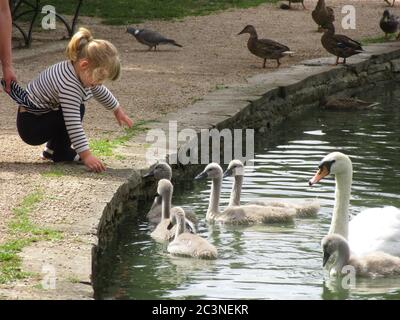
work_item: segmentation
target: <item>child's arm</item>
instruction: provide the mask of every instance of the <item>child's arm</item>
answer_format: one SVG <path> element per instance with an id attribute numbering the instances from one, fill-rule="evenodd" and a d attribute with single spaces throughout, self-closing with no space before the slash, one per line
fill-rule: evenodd
<path id="1" fill-rule="evenodd" d="M 80 97 L 79 88 L 70 87 L 60 92 L 59 95 L 60 103 L 67 131 L 72 144 L 87 168 L 95 172 L 101 172 L 106 169 L 100 160 L 93 156 L 89 148 L 89 144 L 82 126 L 80 106 L 82 101 Z"/>
<path id="2" fill-rule="evenodd" d="M 132 127 L 133 121 L 126 114 L 112 93 L 103 85 L 99 85 L 91 88 L 91 90 L 95 99 L 104 106 L 107 110 L 113 110 L 115 116 L 117 121 L 121 126 L 125 123 L 128 127 Z"/>
<path id="3" fill-rule="evenodd" d="M 127 116 L 122 108 L 120 106 L 115 109 L 114 110 L 114 114 L 119 125 L 121 126 L 124 124 L 126 124 L 129 128 L 132 127 L 133 123 L 133 121 Z"/>

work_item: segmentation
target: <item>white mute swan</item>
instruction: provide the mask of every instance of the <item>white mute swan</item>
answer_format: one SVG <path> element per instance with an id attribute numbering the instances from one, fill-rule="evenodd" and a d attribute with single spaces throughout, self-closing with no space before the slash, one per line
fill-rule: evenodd
<path id="1" fill-rule="evenodd" d="M 223 173 L 222 169 L 218 163 L 211 163 L 206 166 L 203 172 L 202 172 L 194 178 L 197 179 L 207 178 L 212 179 L 212 184 L 208 210 L 206 216 L 206 221 L 216 221 L 233 224 L 270 223 L 285 223 L 292 222 L 296 212 L 294 209 L 289 209 L 277 207 L 255 205 L 235 206 L 229 206 L 221 213 L 219 209 L 219 205 L 222 181 Z"/>
<path id="2" fill-rule="evenodd" d="M 257 201 L 252 201 L 246 204 L 249 205 L 253 205 L 269 206 L 294 209 L 296 210 L 296 217 L 308 217 L 316 215 L 320 209 L 320 205 L 317 200 L 313 200 L 307 201 L 301 204 L 293 204 L 286 202 L 278 200 L 274 201 L 265 201 L 255 200 Z M 239 160 L 235 159 L 230 162 L 228 168 L 224 173 L 223 177 L 234 176 L 234 181 L 233 185 L 230 199 L 229 206 L 240 206 L 240 200 L 243 181 L 244 173 L 244 167 L 243 163 Z"/>
<path id="3" fill-rule="evenodd" d="M 361 212 L 349 222 L 349 208 L 352 178 L 352 162 L 348 156 L 339 152 L 333 152 L 324 157 L 319 165 L 319 169 L 315 175 L 309 182 L 310 186 L 316 183 L 329 174 L 335 175 L 336 184 L 335 195 L 335 202 L 329 234 L 339 234 L 349 241 L 350 249 L 354 255 L 361 255 L 375 251 L 382 251 L 391 255 L 400 256 L 400 210 L 391 206 L 380 208 L 371 208 Z"/>
<path id="4" fill-rule="evenodd" d="M 170 240 L 174 237 L 175 233 L 176 226 L 173 226 L 171 220 L 174 216 L 176 212 L 176 208 L 171 208 L 171 202 L 173 191 L 173 185 L 169 180 L 165 179 L 161 179 L 158 183 L 157 191 L 162 200 L 162 215 L 161 220 L 151 234 L 151 237 L 156 240 L 161 242 Z M 195 227 L 189 220 L 185 219 L 186 223 L 189 225 L 192 230 L 195 230 Z"/>
<path id="5" fill-rule="evenodd" d="M 158 162 L 152 165 L 148 173 L 143 176 L 143 178 L 150 177 L 154 177 L 155 181 L 159 181 L 162 179 L 166 179 L 171 181 L 172 177 L 172 169 L 168 163 L 164 162 Z M 151 207 L 146 216 L 149 222 L 153 224 L 158 224 L 161 219 L 161 196 L 156 196 Z M 186 209 L 186 220 L 190 220 L 193 224 L 197 224 L 198 220 L 194 212 L 190 210 Z"/>
<path id="6" fill-rule="evenodd" d="M 379 277 L 400 275 L 400 258 L 388 254 L 380 251 L 373 252 L 360 256 L 355 256 L 351 255 L 349 246 L 345 238 L 337 234 L 331 234 L 323 237 L 321 244 L 324 253 L 323 260 L 323 266 L 329 265 L 330 275 L 334 276 L 342 274 L 347 274 L 343 269 L 344 266 L 350 266 L 354 267 L 355 275 L 362 277 Z"/>
<path id="7" fill-rule="evenodd" d="M 183 209 L 179 207 L 175 207 L 175 214 L 173 220 L 177 221 L 176 222 L 176 228 L 174 240 L 170 242 L 166 250 L 173 255 L 186 256 L 203 259 L 217 259 L 217 249 L 205 239 L 196 234 L 188 233 L 185 229 L 185 213 Z"/>

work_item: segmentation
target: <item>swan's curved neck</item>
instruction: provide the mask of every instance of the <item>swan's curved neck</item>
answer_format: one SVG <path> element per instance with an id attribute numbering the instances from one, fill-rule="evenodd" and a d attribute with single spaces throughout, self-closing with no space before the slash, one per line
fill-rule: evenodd
<path id="1" fill-rule="evenodd" d="M 212 180 L 212 184 L 210 197 L 208 210 L 206 216 L 206 220 L 214 220 L 216 216 L 220 213 L 219 208 L 220 195 L 221 191 L 222 177 L 217 177 L 219 178 L 213 178 Z"/>
<path id="2" fill-rule="evenodd" d="M 179 219 L 179 220 L 176 226 L 175 237 L 176 240 L 178 236 L 186 231 L 185 228 L 185 223 L 184 219 Z"/>
<path id="3" fill-rule="evenodd" d="M 348 212 L 350 200 L 352 179 L 352 170 L 350 167 L 348 172 L 344 174 L 336 174 L 335 178 L 336 182 L 335 197 L 335 203 L 334 208 L 329 234 L 333 234 L 333 233 L 342 235 L 347 241 L 348 237 L 348 225 L 349 221 Z"/>
<path id="4" fill-rule="evenodd" d="M 162 219 L 169 219 L 170 217 L 170 213 L 172 198 L 172 193 L 166 193 L 162 198 L 162 216 L 161 214 Z"/>
<path id="5" fill-rule="evenodd" d="M 234 181 L 230 198 L 229 205 L 230 206 L 240 206 L 240 199 L 243 181 L 243 175 L 235 175 L 234 177 Z"/>
<path id="6" fill-rule="evenodd" d="M 343 268 L 345 266 L 349 264 L 350 256 L 350 251 L 349 247 L 347 243 L 341 243 L 339 246 L 336 259 L 334 263 L 333 268 L 335 270 L 337 274 L 342 274 Z"/>

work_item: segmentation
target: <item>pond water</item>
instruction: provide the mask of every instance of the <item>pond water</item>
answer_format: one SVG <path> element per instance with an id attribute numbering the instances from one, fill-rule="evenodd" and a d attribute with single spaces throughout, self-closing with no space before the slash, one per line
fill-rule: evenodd
<path id="1" fill-rule="evenodd" d="M 174 205 L 193 208 L 200 219 L 199 234 L 215 245 L 219 252 L 219 259 L 211 261 L 172 257 L 166 252 L 166 245 L 155 243 L 150 236 L 151 228 L 144 217 L 149 205 L 141 207 L 138 215 L 128 216 L 121 227 L 118 242 L 106 269 L 101 271 L 96 296 L 103 299 L 400 299 L 400 278 L 358 280 L 347 289 L 343 289 L 339 282 L 331 280 L 323 270 L 320 240 L 328 232 L 334 201 L 334 181 L 331 177 L 310 188 L 307 181 L 313 176 L 322 157 L 333 151 L 341 151 L 352 157 L 354 172 L 350 213 L 356 215 L 365 208 L 389 205 L 400 207 L 400 189 L 399 185 L 400 169 L 400 88 L 382 87 L 366 93 L 363 98 L 383 102 L 372 110 L 352 111 L 333 111 L 311 110 L 299 117 L 288 120 L 274 134 L 274 141 L 266 142 L 265 138 L 257 134 L 256 158 L 246 166 L 242 196 L 242 203 L 256 199 L 283 198 L 292 201 L 317 198 L 321 201 L 321 210 L 316 218 L 298 219 L 292 225 L 256 225 L 247 227 L 206 224 L 205 219 L 211 181 L 187 183 L 184 188 L 177 186 L 173 199 Z M 233 178 L 223 180 L 221 203 L 222 209 L 228 202 Z"/>

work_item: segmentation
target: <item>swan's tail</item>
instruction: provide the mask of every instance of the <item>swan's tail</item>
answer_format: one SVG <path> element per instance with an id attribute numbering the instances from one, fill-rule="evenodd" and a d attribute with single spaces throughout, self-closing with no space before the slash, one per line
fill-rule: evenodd
<path id="1" fill-rule="evenodd" d="M 319 212 L 320 208 L 320 204 L 318 200 L 312 200 L 296 205 L 295 204 L 296 213 L 296 217 L 310 217 L 314 216 Z"/>

